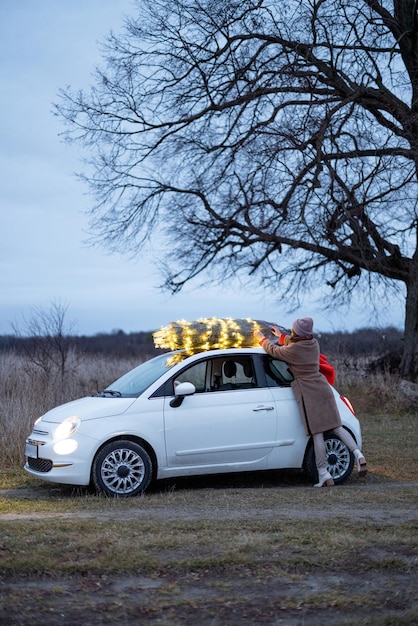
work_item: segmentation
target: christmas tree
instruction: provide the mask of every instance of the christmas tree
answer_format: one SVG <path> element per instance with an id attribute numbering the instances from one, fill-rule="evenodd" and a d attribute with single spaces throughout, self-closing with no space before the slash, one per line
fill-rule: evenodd
<path id="1" fill-rule="evenodd" d="M 166 348 L 173 351 L 182 350 L 184 355 L 188 355 L 213 349 L 224 349 L 234 347 L 250 347 L 258 345 L 258 340 L 253 334 L 255 330 L 261 330 L 265 336 L 274 339 L 270 327 L 279 325 L 260 320 L 229 318 L 218 318 L 212 317 L 191 321 L 181 320 L 173 322 L 153 333 L 154 344 L 158 348 Z M 280 331 L 286 331 L 279 326 Z"/>

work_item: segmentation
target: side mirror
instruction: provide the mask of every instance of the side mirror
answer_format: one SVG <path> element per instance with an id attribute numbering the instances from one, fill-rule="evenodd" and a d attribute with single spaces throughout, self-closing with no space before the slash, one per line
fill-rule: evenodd
<path id="1" fill-rule="evenodd" d="M 170 402 L 170 406 L 174 408 L 179 407 L 183 401 L 185 396 L 189 395 L 193 395 L 196 391 L 196 387 L 192 383 L 188 382 L 184 382 L 178 384 L 175 388 L 175 396 Z"/>

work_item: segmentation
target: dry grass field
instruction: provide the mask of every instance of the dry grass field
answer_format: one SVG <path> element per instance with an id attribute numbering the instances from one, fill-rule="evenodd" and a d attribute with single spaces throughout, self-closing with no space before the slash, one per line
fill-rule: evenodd
<path id="1" fill-rule="evenodd" d="M 17 358 L 1 356 L 0 367 L 2 384 L 0 401 L 1 453 L 0 497 L 0 622 L 16 626 L 162 625 L 166 626 L 319 625 L 409 626 L 418 623 L 418 411 L 404 401 L 392 376 L 365 377 L 347 370 L 339 372 L 337 387 L 351 398 L 360 419 L 370 471 L 363 480 L 353 475 L 345 485 L 315 490 L 300 472 L 271 472 L 164 481 L 139 498 L 117 500 L 98 497 L 86 489 L 52 485 L 32 479 L 23 472 L 23 444 L 35 418 L 52 405 L 99 390 L 134 364 L 90 359 L 69 370 L 67 378 L 44 381 L 38 372 Z"/>

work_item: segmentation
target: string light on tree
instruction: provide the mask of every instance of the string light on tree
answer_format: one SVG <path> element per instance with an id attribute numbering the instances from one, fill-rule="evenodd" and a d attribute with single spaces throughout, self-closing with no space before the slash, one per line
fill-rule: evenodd
<path id="1" fill-rule="evenodd" d="M 258 341 L 253 334 L 255 330 L 260 330 L 267 336 L 271 336 L 271 326 L 279 326 L 275 323 L 245 318 L 221 318 L 211 317 L 191 321 L 181 320 L 173 322 L 153 333 L 154 344 L 158 348 L 173 350 L 182 350 L 182 354 L 186 356 L 211 349 L 223 349 L 235 347 L 250 347 L 258 345 Z"/>

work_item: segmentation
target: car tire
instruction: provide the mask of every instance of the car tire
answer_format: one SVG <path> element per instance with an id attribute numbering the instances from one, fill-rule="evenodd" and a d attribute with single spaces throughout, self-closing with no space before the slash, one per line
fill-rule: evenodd
<path id="1" fill-rule="evenodd" d="M 348 479 L 352 472 L 354 464 L 354 457 L 342 440 L 333 433 L 324 434 L 325 445 L 328 464 L 328 470 L 333 478 L 335 484 L 340 484 L 344 482 Z M 312 439 L 311 438 L 306 452 L 303 466 L 303 470 L 309 479 L 314 483 L 318 482 L 318 473 L 316 465 L 314 448 Z"/>
<path id="2" fill-rule="evenodd" d="M 144 492 L 150 483 L 152 476 L 152 463 L 148 452 L 138 443 L 128 440 L 116 440 L 106 445 L 97 453 L 92 466 L 92 483 L 97 492 L 112 497 L 132 497 Z"/>

